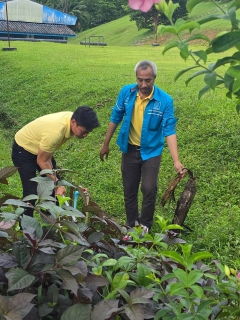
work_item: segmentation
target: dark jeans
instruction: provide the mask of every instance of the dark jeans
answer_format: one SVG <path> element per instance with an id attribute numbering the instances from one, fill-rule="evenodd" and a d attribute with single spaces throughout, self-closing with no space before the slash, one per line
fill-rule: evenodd
<path id="1" fill-rule="evenodd" d="M 122 167 L 121 165 L 124 193 L 124 197 L 126 214 L 127 218 L 127 225 L 131 227 L 135 227 L 135 221 L 139 222 L 143 225 L 149 228 L 152 226 L 154 213 L 155 209 L 157 192 L 158 184 L 158 176 L 161 160 L 161 156 L 154 157 L 147 160 L 143 161 L 141 157 L 139 147 L 129 145 L 128 152 L 122 154 Z M 141 181 L 141 191 L 143 196 L 141 212 L 140 217 L 138 217 L 138 194 L 140 183 Z"/>
<path id="2" fill-rule="evenodd" d="M 37 155 L 35 155 L 27 151 L 24 148 L 20 147 L 14 140 L 12 147 L 12 159 L 14 166 L 18 167 L 18 172 L 20 176 L 22 184 L 23 192 L 23 197 L 25 197 L 32 194 L 37 194 L 37 183 L 33 181 L 29 180 L 31 179 L 35 177 L 36 177 L 36 172 L 39 171 L 40 173 L 41 169 L 37 163 Z M 30 208 L 26 208 L 24 212 L 24 214 L 29 216 L 33 216 L 33 210 Z M 54 170 L 56 167 L 56 163 L 53 157 L 52 159 L 52 163 Z M 30 200 L 32 201 L 27 201 L 29 202 L 33 205 L 35 204 L 35 200 Z"/>

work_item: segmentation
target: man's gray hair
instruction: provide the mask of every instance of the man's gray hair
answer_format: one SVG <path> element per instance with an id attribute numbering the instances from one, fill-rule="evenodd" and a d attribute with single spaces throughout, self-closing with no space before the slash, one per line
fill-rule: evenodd
<path id="1" fill-rule="evenodd" d="M 138 68 L 142 68 L 140 69 L 145 70 L 149 67 L 151 67 L 153 71 L 153 76 L 156 77 L 157 75 L 157 67 L 155 63 L 149 60 L 142 60 L 144 61 L 139 61 L 136 65 L 134 69 L 136 75 L 136 73 Z"/>

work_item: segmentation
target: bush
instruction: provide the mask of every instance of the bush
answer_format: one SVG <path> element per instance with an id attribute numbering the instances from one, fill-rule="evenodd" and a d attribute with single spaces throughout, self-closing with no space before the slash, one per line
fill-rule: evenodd
<path id="1" fill-rule="evenodd" d="M 82 320 L 87 319 L 156 319 L 200 319 L 237 319 L 239 313 L 239 276 L 236 271 L 214 261 L 214 267 L 210 267 L 212 255 L 207 252 L 198 252 L 191 255 L 191 245 L 184 242 L 172 230 L 182 228 L 177 225 L 168 225 L 167 221 L 158 216 L 157 220 L 161 233 L 141 235 L 141 229 L 137 227 L 132 230 L 128 230 L 133 240 L 129 242 L 119 240 L 127 229 L 108 217 L 96 203 L 90 200 L 87 190 L 79 186 L 74 186 L 62 179 L 62 184 L 78 191 L 82 197 L 84 204 L 81 212 L 67 203 L 72 199 L 58 196 L 57 200 L 51 196 L 52 190 L 56 187 L 50 178 L 41 176 L 34 179 L 38 184 L 38 194 L 29 196 L 22 200 L 9 197 L 2 205 L 0 231 L 1 250 L 0 259 L 0 282 L 1 290 L 0 301 L 1 319 L 11 320 L 28 319 Z M 10 167 L 0 170 L 0 182 L 6 183 L 6 178 L 16 172 L 17 168 Z M 24 216 L 24 208 L 31 206 L 34 210 L 34 217 Z M 202 264 L 202 259 L 208 259 L 210 265 Z M 27 201 L 36 200 L 35 206 L 30 205 Z M 40 174 L 50 173 L 43 170 Z M 21 229 L 17 228 L 20 222 Z"/>

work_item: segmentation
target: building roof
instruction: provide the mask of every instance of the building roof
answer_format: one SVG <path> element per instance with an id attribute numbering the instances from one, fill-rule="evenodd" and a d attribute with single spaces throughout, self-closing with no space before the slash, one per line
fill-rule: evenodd
<path id="1" fill-rule="evenodd" d="M 47 24 L 39 23 L 25 22 L 13 21 L 9 21 L 8 28 L 9 26 L 9 33 L 12 34 L 27 35 L 25 34 L 32 35 L 45 35 L 67 37 L 75 37 L 76 35 L 70 28 L 65 25 Z M 7 32 L 7 21 L 0 20 L 0 35 Z"/>
<path id="2" fill-rule="evenodd" d="M 7 11 L 8 13 L 8 21 L 18 21 L 27 22 L 44 23 L 48 23 L 64 25 L 75 25 L 76 23 L 77 17 L 68 14 L 51 8 L 29 0 L 12 0 L 14 1 L 0 2 L 0 20 L 7 20 Z"/>

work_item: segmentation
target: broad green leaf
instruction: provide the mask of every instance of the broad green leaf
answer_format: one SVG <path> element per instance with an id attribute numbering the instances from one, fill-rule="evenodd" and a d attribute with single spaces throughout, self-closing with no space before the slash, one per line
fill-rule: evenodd
<path id="1" fill-rule="evenodd" d="M 66 202 L 67 204 L 69 200 L 70 202 L 71 198 L 69 197 L 62 196 L 60 195 L 56 195 L 57 200 L 58 202 L 58 206 L 62 207 Z"/>
<path id="2" fill-rule="evenodd" d="M 206 84 L 207 85 L 213 90 L 215 90 L 216 85 L 217 81 L 217 75 L 215 71 L 214 71 L 210 73 L 207 73 L 204 78 L 204 80 Z"/>
<path id="3" fill-rule="evenodd" d="M 103 253 L 99 253 L 95 255 L 92 257 L 93 262 L 94 261 L 96 261 L 100 258 L 107 258 L 109 257 L 105 254 Z"/>
<path id="4" fill-rule="evenodd" d="M 102 266 L 96 266 L 98 267 L 93 267 L 92 270 L 93 274 L 99 276 L 103 275 L 102 274 Z"/>
<path id="5" fill-rule="evenodd" d="M 31 285 L 35 279 L 35 277 L 31 275 L 26 271 L 24 269 L 18 268 L 13 268 L 5 274 L 8 279 L 8 287 L 9 285 L 8 291 L 18 290 L 23 289 Z"/>
<path id="6" fill-rule="evenodd" d="M 179 295 L 184 297 L 188 297 L 188 293 L 185 289 L 185 287 L 182 283 L 176 282 L 178 283 L 174 283 L 170 285 L 169 292 L 172 295 Z"/>
<path id="7" fill-rule="evenodd" d="M 215 70 L 215 69 L 228 63 L 232 64 L 233 63 L 238 62 L 240 60 L 239 58 L 237 59 L 234 58 L 234 54 L 232 57 L 225 57 L 221 59 L 218 59 L 215 64 L 213 69 Z"/>
<path id="8" fill-rule="evenodd" d="M 205 259 L 211 258 L 214 256 L 211 253 L 207 252 L 196 252 L 198 253 L 194 253 L 191 257 L 191 260 L 194 262 Z"/>
<path id="9" fill-rule="evenodd" d="M 234 78 L 235 77 L 233 77 L 229 74 L 226 72 L 224 76 L 224 83 L 227 89 L 228 87 L 229 91 L 231 91 L 233 86 Z"/>
<path id="10" fill-rule="evenodd" d="M 205 51 L 203 50 L 198 50 L 200 51 L 196 51 L 192 52 L 192 54 L 197 56 L 198 57 L 202 60 L 203 60 L 204 63 L 206 63 L 207 59 L 207 55 Z"/>
<path id="11" fill-rule="evenodd" d="M 41 170 L 39 174 L 42 176 L 48 174 L 54 174 L 54 170 L 50 169 L 45 169 Z M 49 179 L 51 179 L 50 177 Z"/>
<path id="12" fill-rule="evenodd" d="M 226 265 L 225 264 L 224 269 L 225 274 L 228 278 L 230 275 L 230 268 Z"/>
<path id="13" fill-rule="evenodd" d="M 183 265 L 184 266 L 185 266 L 185 262 L 181 255 L 174 251 L 164 251 L 160 252 L 160 254 L 169 258 L 170 258 L 175 261 Z"/>
<path id="14" fill-rule="evenodd" d="M 201 302 L 198 306 L 197 312 L 198 311 L 200 313 L 206 309 L 206 308 L 210 307 L 211 304 L 213 304 L 214 300 L 209 300 L 211 299 L 205 301 L 201 301 Z"/>
<path id="15" fill-rule="evenodd" d="M 196 77 L 207 73 L 209 72 L 209 71 L 205 69 L 203 70 L 198 71 L 188 78 L 185 82 L 186 85 L 188 85 L 188 83 Z"/>
<path id="16" fill-rule="evenodd" d="M 3 224 L 6 224 L 10 222 L 11 224 L 13 226 L 16 221 L 15 219 L 18 217 L 15 213 L 7 212 L 0 212 L 0 216 L 4 219 L 1 221 L 5 223 Z M 20 215 L 22 213 L 21 211 Z M 11 221 L 13 222 L 12 224 Z"/>
<path id="17" fill-rule="evenodd" d="M 185 314 L 180 314 L 177 319 L 178 320 L 206 320 L 206 318 L 203 318 L 203 317 L 190 314 L 189 314 L 183 313 Z"/>
<path id="18" fill-rule="evenodd" d="M 205 35 L 200 33 L 196 34 L 195 34 L 191 36 L 187 39 L 185 40 L 188 42 L 194 40 L 201 39 L 199 40 L 204 40 L 210 43 L 211 40 Z"/>
<path id="19" fill-rule="evenodd" d="M 54 186 L 54 182 L 51 178 L 50 181 L 42 181 L 38 183 L 37 188 L 37 195 L 38 195 L 40 199 L 44 199 L 49 196 L 53 193 Z"/>
<path id="20" fill-rule="evenodd" d="M 240 43 L 240 31 L 233 31 L 227 33 L 212 40 L 212 45 L 213 51 L 214 53 L 218 53 L 223 52 L 231 48 Z"/>
<path id="21" fill-rule="evenodd" d="M 200 299 L 203 298 L 204 295 L 202 287 L 199 285 L 191 285 L 191 288 L 197 297 L 198 298 Z"/>
<path id="22" fill-rule="evenodd" d="M 39 198 L 39 196 L 37 195 L 32 194 L 30 195 L 29 195 L 23 198 L 22 200 L 28 202 L 31 200 L 38 200 Z"/>
<path id="23" fill-rule="evenodd" d="M 204 94 L 210 90 L 212 89 L 208 86 L 206 86 L 204 87 L 199 91 L 198 95 L 198 99 L 200 99 Z"/>
<path id="24" fill-rule="evenodd" d="M 178 18 L 175 23 L 175 25 L 176 29 L 180 28 L 186 21 L 182 18 Z"/>
<path id="25" fill-rule="evenodd" d="M 91 319 L 91 308 L 92 308 L 91 304 L 81 304 L 77 303 L 67 309 L 62 315 L 60 319 L 61 320 L 78 320 L 76 319 L 83 320 L 87 320 Z"/>
<path id="26" fill-rule="evenodd" d="M 137 280 L 139 285 L 142 286 L 146 287 L 151 281 L 149 280 L 151 279 L 146 278 L 146 276 L 152 273 L 150 269 L 145 265 L 142 263 L 138 263 L 137 266 Z"/>
<path id="27" fill-rule="evenodd" d="M 240 79 L 240 67 L 238 64 L 237 66 L 233 66 L 229 68 L 228 69 L 226 72 L 226 73 L 236 79 Z"/>
<path id="28" fill-rule="evenodd" d="M 184 259 L 188 259 L 191 253 L 192 248 L 192 244 L 183 244 L 185 245 L 180 245 L 180 247 L 181 247 Z"/>
<path id="29" fill-rule="evenodd" d="M 216 20 L 220 19 L 224 19 L 225 15 L 215 14 L 217 15 L 211 15 L 201 18 L 203 19 L 198 20 L 198 22 L 200 25 Z"/>
<path id="30" fill-rule="evenodd" d="M 130 303 L 130 297 L 128 293 L 124 290 L 120 289 L 117 289 L 117 290 L 123 297 L 126 301 L 128 303 Z"/>
<path id="31" fill-rule="evenodd" d="M 188 273 L 185 271 L 181 269 L 177 268 L 178 269 L 174 269 L 173 272 L 179 281 L 186 287 L 190 286 L 188 284 Z"/>
<path id="32" fill-rule="evenodd" d="M 24 202 L 20 200 L 10 199 L 7 200 L 2 204 L 6 205 L 10 205 L 22 207 L 31 208 L 31 206 Z"/>
<path id="33" fill-rule="evenodd" d="M 163 12 L 166 17 L 167 17 L 169 21 L 172 21 L 172 18 L 173 14 L 178 7 L 180 6 L 179 3 L 173 3 L 172 0 L 169 0 L 168 3 L 164 0 L 163 0 L 156 4 L 155 6 L 157 10 Z"/>
<path id="34" fill-rule="evenodd" d="M 37 206 L 37 208 L 43 209 L 47 211 L 55 218 L 56 218 L 56 216 L 60 215 L 60 214 L 65 212 L 65 210 L 55 204 L 55 203 L 47 201 L 45 202 L 40 202 Z"/>
<path id="35" fill-rule="evenodd" d="M 117 260 L 115 259 L 109 259 L 107 260 L 102 263 L 102 267 L 104 267 L 115 266 L 117 262 Z"/>
<path id="36" fill-rule="evenodd" d="M 127 270 L 131 269 L 132 266 L 136 264 L 136 263 L 135 259 L 127 256 L 124 256 L 119 258 L 117 264 L 115 266 L 114 270 L 117 270 L 118 268 L 122 269 Z"/>
<path id="37" fill-rule="evenodd" d="M 70 264 L 79 260 L 82 255 L 83 250 L 84 248 L 77 245 L 68 245 L 68 246 L 64 248 L 59 250 L 56 255 L 56 262 L 63 265 L 66 264 Z"/>
<path id="38" fill-rule="evenodd" d="M 127 280 L 129 280 L 129 277 L 128 273 L 124 272 L 120 272 L 116 273 L 111 284 L 111 288 L 112 290 L 117 289 L 125 289 L 125 288 L 127 284 Z"/>
<path id="39" fill-rule="evenodd" d="M 179 48 L 181 57 L 186 61 L 189 56 L 189 52 L 188 47 L 189 46 L 187 42 L 185 43 L 179 43 L 178 48 Z"/>
<path id="40" fill-rule="evenodd" d="M 232 7 L 236 7 L 236 10 L 240 8 L 240 4 L 239 0 L 232 0 L 234 1 L 230 1 L 227 5 L 227 10 L 231 9 Z"/>
<path id="41" fill-rule="evenodd" d="M 198 270 L 192 270 L 188 273 L 187 277 L 188 281 L 187 279 L 188 283 L 188 287 L 191 286 L 196 283 L 202 278 L 203 274 L 204 273 Z"/>
<path id="42" fill-rule="evenodd" d="M 61 211 L 60 212 L 60 216 L 65 217 L 63 216 L 69 217 L 73 217 L 73 216 L 77 218 L 77 217 L 80 218 L 86 218 L 86 217 L 81 211 L 74 209 L 76 210 L 73 210 L 68 207 L 65 210 Z M 64 205 L 63 207 L 65 208 Z"/>
<path id="43" fill-rule="evenodd" d="M 180 42 L 175 42 L 170 44 L 166 46 L 165 46 L 164 50 L 162 52 L 163 55 L 169 50 L 175 47 L 178 47 L 179 43 Z"/>
<path id="44" fill-rule="evenodd" d="M 200 29 L 200 25 L 195 21 L 185 21 L 184 25 L 183 23 L 178 29 L 177 27 L 177 34 L 178 34 L 183 31 L 187 30 L 191 31 L 195 29 Z"/>
<path id="45" fill-rule="evenodd" d="M 63 180 L 59 180 L 57 187 L 62 186 L 66 186 L 76 188 L 76 186 L 75 186 L 71 183 L 67 182 L 69 181 Z"/>
<path id="46" fill-rule="evenodd" d="M 171 26 L 166 26 L 160 25 L 158 28 L 158 33 L 161 35 L 165 33 L 170 33 L 176 35 L 177 33 L 177 31 L 175 27 Z"/>
<path id="47" fill-rule="evenodd" d="M 199 67 L 197 66 L 193 66 L 188 68 L 187 68 L 180 71 L 175 75 L 174 80 L 175 81 L 182 75 L 188 71 Z"/>
<path id="48" fill-rule="evenodd" d="M 179 225 L 175 224 L 169 224 L 171 225 L 168 225 L 162 229 L 164 230 L 162 231 L 174 229 L 183 230 L 183 227 Z"/>

